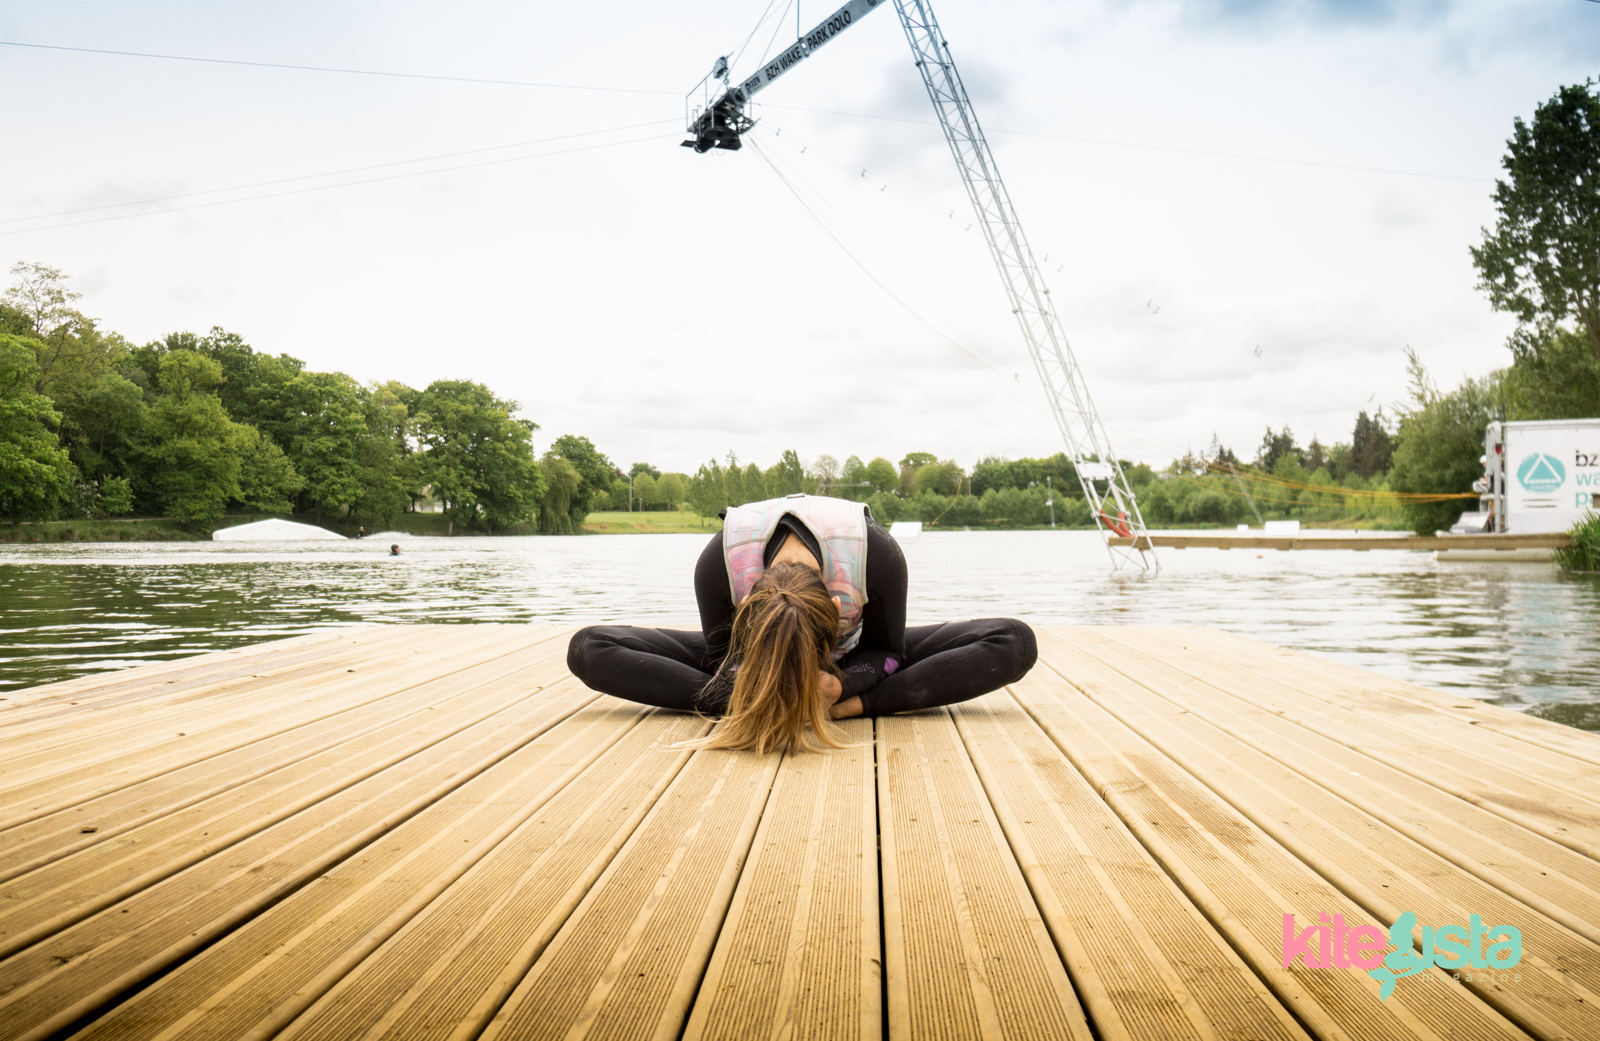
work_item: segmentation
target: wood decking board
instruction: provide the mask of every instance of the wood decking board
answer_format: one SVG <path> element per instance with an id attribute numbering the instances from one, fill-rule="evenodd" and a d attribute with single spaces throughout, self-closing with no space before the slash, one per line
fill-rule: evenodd
<path id="1" fill-rule="evenodd" d="M 1102 691 L 1095 701 L 1250 821 L 1291 854 L 1337 884 L 1365 913 L 1358 921 L 1390 923 L 1406 910 L 1414 911 L 1422 924 L 1465 921 L 1471 913 L 1480 913 L 1488 924 L 1509 923 L 1520 927 L 1524 939 L 1523 982 L 1516 987 L 1463 985 L 1533 1034 L 1544 1038 L 1600 1036 L 1600 949 L 1472 875 L 1459 870 L 1320 785 L 1314 784 L 1241 740 L 1158 697 L 1136 682 L 1121 682 L 1114 698 Z"/>
<path id="2" fill-rule="evenodd" d="M 1297 714 L 1271 700 L 1272 692 L 1247 675 L 1231 674 L 1224 682 L 1175 645 L 1162 658 L 1144 657 L 1128 669 L 1142 668 L 1152 679 L 1144 685 L 1201 719 L 1244 740 L 1284 766 L 1322 786 L 1459 867 L 1593 942 L 1600 942 L 1600 864 L 1398 770 L 1387 763 L 1355 751 L 1294 720 Z"/>
<path id="3" fill-rule="evenodd" d="M 197 863 L 364 782 L 495 716 L 507 707 L 560 680 L 565 671 L 547 663 L 523 663 L 513 654 L 510 661 L 467 670 L 432 685 L 423 692 L 430 704 L 373 726 L 341 743 L 301 757 L 287 751 L 285 767 L 202 799 L 178 798 L 164 806 L 129 808 L 140 815 L 118 828 L 117 819 L 100 812 L 89 818 L 107 824 L 107 837 L 82 835 L 69 818 L 64 827 L 42 820 L 39 841 L 22 845 L 21 855 L 40 859 L 39 847 L 52 843 L 73 851 L 0 885 L 0 953 L 16 947 L 19 933 L 34 933 L 51 923 L 79 917 L 148 886 L 191 863 Z M 503 691 L 508 681 L 528 690 L 519 698 Z M 28 827 L 12 830 L 27 838 Z"/>
<path id="4" fill-rule="evenodd" d="M 879 801 L 888 1022 L 891 1037 L 912 1039 L 957 1038 L 1092 1038 L 1081 1007 L 948 712 L 936 710 L 878 719 L 880 763 Z"/>
<path id="5" fill-rule="evenodd" d="M 1600 765 L 1600 743 L 1589 733 L 1520 712 L 1498 712 L 1478 701 L 1383 675 L 1345 663 L 1333 662 L 1214 630 L 1205 630 L 1207 638 L 1196 650 L 1210 651 L 1211 660 L 1237 665 L 1302 690 L 1324 690 L 1352 703 L 1368 705 L 1382 718 L 1388 705 L 1369 699 L 1373 694 L 1430 710 L 1458 722 L 1470 724 L 1593 765 Z M 1151 630 L 1152 637 L 1169 644 L 1193 630 Z M 1237 653 L 1225 653 L 1223 648 L 1231 648 Z"/>
<path id="6" fill-rule="evenodd" d="M 679 747 L 712 724 L 595 695 L 565 672 L 565 628 L 430 625 L 353 627 L 19 691 L 0 697 L 0 1038 L 199 1039 L 766 1038 L 1100 1037 L 1106 1041 L 1586 1038 L 1600 1035 L 1600 742 L 1593 735 L 1221 632 L 1196 628 L 1064 627 L 1040 631 L 1041 663 L 1013 688 L 949 709 L 846 723 L 851 749 L 766 756 Z M 1457 984 L 1440 970 L 1400 982 L 1386 1002 L 1361 970 L 1281 965 L 1284 913 L 1307 927 L 1324 911 L 1384 927 L 1403 909 L 1431 924 L 1479 915 L 1523 929 L 1521 979 Z"/>
<path id="7" fill-rule="evenodd" d="M 524 699 L 511 710 L 492 714 L 443 739 L 428 742 L 388 768 L 307 807 L 291 817 L 128 896 L 61 930 L 48 918 L 36 930 L 48 934 L 0 963 L 0 1038 L 44 1036 L 44 1026 L 58 1027 L 189 957 L 214 939 L 218 939 L 497 763 L 596 696 L 570 681 Z M 95 894 L 64 893 L 62 918 L 76 914 L 83 902 L 100 898 Z M 33 1023 L 45 1025 L 13 1034 L 16 1027 Z"/>
<path id="8" fill-rule="evenodd" d="M 1370 922 L 1370 917 L 1334 884 L 1286 850 L 1156 748 L 1103 709 L 1100 701 L 1121 698 L 1125 681 L 1078 659 L 1061 665 L 1074 681 L 1070 684 L 1054 669 L 1037 669 L 1014 688 L 1020 701 L 1159 863 L 1309 1033 L 1323 1039 L 1456 1039 L 1521 1037 L 1525 1034 L 1469 993 L 1445 983 L 1441 972 L 1429 977 L 1431 985 L 1400 989 L 1383 1003 L 1377 999 L 1377 983 L 1359 972 L 1307 968 L 1298 960 L 1286 969 L 1281 965 L 1282 915 L 1292 913 L 1301 924 L 1315 922 L 1323 912 L 1343 914 L 1348 922 Z"/>
<path id="9" fill-rule="evenodd" d="M 854 719 L 840 725 L 853 747 L 826 755 L 786 756 L 754 842 L 750 863 L 743 873 L 684 1035 L 690 1041 L 764 1039 L 845 1039 L 869 1041 L 882 1037 L 882 974 L 878 892 L 877 809 L 874 791 L 873 727 L 870 720 Z"/>
<path id="10" fill-rule="evenodd" d="M 1125 1039 L 1304 1038 L 1306 1034 L 1096 793 L 1082 775 L 1056 753 L 1048 738 L 1009 694 L 997 693 L 954 707 L 955 722 L 1097 1032 L 1106 1041 Z"/>
<path id="11" fill-rule="evenodd" d="M 227 691 L 213 689 L 201 692 L 203 700 L 187 699 L 185 704 L 164 707 L 147 718 L 136 707 L 113 714 L 87 706 L 81 719 L 55 721 L 48 732 L 28 736 L 23 746 L 6 750 L 6 765 L 0 775 L 0 796 L 8 806 L 25 797 L 29 784 L 70 771 L 115 775 L 118 760 L 144 762 L 178 755 L 203 756 L 252 738 L 263 728 L 284 729 L 348 710 L 353 701 L 385 698 L 399 684 L 409 685 L 435 675 L 449 675 L 461 667 L 454 647 L 437 638 L 431 647 L 419 649 L 397 641 L 375 648 L 359 647 L 295 676 L 233 679 Z M 179 732 L 188 738 L 180 751 L 170 747 Z M 491 644 L 488 634 L 472 634 L 465 639 Z"/>

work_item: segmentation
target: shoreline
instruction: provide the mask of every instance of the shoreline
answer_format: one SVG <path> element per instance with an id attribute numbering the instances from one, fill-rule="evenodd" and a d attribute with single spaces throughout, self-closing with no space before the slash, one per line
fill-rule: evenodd
<path id="1" fill-rule="evenodd" d="M 212 531 L 274 515 L 241 514 L 227 516 L 215 526 L 189 531 L 168 517 L 34 522 L 0 526 L 0 545 L 114 542 L 210 542 Z M 711 534 L 719 523 L 715 517 L 703 519 L 688 511 L 605 511 L 589 514 L 580 528 L 581 535 Z M 408 513 L 400 515 L 379 531 L 393 531 L 416 536 L 446 537 L 448 522 L 441 513 Z M 1301 519 L 1304 526 L 1324 530 L 1399 530 L 1374 521 L 1350 519 L 1315 521 Z M 469 538 L 522 537 L 540 534 L 530 525 L 521 525 L 503 532 L 458 532 L 447 537 Z M 1051 530 L 1048 525 L 999 528 L 928 528 L 929 533 L 947 530 L 1002 531 Z M 324 521 L 319 527 L 353 538 L 357 537 L 345 523 Z M 1186 526 L 1184 530 L 1234 531 L 1234 525 Z M 290 515 L 286 518 L 302 523 L 317 524 L 313 515 Z M 1092 531 L 1093 527 L 1061 527 L 1059 531 Z"/>

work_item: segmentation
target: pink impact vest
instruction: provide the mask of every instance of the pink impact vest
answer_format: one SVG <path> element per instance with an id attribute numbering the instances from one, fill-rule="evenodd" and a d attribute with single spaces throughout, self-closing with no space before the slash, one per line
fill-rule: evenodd
<path id="1" fill-rule="evenodd" d="M 728 508 L 725 516 L 723 546 L 734 606 L 743 602 L 764 573 L 764 551 L 782 516 L 793 515 L 815 535 L 822 554 L 821 571 L 830 594 L 840 601 L 839 631 L 832 656 L 836 661 L 858 645 L 862 627 L 862 612 L 867 600 L 865 587 L 868 509 L 864 504 L 837 498 L 798 494 Z"/>

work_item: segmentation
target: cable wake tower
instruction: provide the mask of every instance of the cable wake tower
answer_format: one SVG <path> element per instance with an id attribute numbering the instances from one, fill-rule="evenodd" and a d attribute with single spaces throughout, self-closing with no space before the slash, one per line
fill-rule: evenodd
<path id="1" fill-rule="evenodd" d="M 928 0 L 893 0 L 918 68 L 994 260 L 1067 451 L 1116 571 L 1126 566 L 1152 572 L 1160 570 L 1137 501 L 1118 460 L 1063 329 L 1050 294 Z M 727 60 L 721 57 L 690 98 L 687 146 L 702 153 L 714 148 L 739 149 L 741 136 L 756 125 L 746 109 L 752 97 L 865 15 L 890 0 L 852 0 L 747 79 L 732 85 Z M 1132 546 L 1112 546 L 1111 535 L 1133 538 Z"/>

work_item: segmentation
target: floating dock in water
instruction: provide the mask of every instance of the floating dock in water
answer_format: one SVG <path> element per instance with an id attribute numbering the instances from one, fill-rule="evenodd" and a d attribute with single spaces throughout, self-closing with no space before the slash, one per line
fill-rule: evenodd
<path id="1" fill-rule="evenodd" d="M 1248 535 L 1221 532 L 1201 535 L 1155 535 L 1135 537 L 1109 536 L 1110 545 L 1127 548 L 1157 548 L 1187 549 L 1191 548 L 1299 550 L 1391 550 L 1502 553 L 1508 558 L 1527 551 L 1546 551 L 1572 548 L 1572 539 L 1568 533 L 1538 534 L 1479 534 L 1424 536 L 1409 535 L 1403 536 Z"/>
<path id="2" fill-rule="evenodd" d="M 0 1038 L 321 1039 L 576 1038 L 1459 1039 L 1600 1037 L 1600 737 L 1211 629 L 1108 627 L 1041 628 L 1039 666 L 1014 687 L 950 709 L 845 723 L 856 747 L 828 754 L 767 755 L 678 749 L 711 723 L 595 695 L 565 671 L 566 630 L 502 625 L 357 627 L 13 692 L 0 707 Z M 1402 977 L 1387 1000 L 1361 968 L 1283 966 L 1286 914 L 1303 930 L 1333 916 L 1384 930 L 1407 910 L 1429 927 L 1470 920 L 1520 929 L 1523 956 L 1515 968 Z"/>

